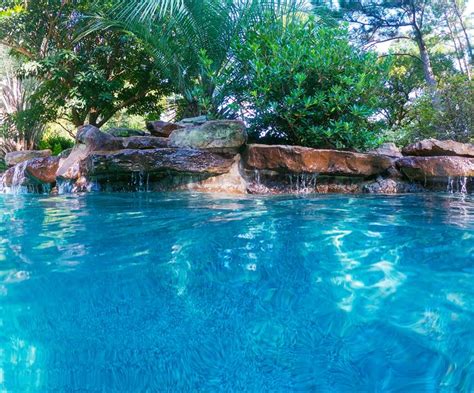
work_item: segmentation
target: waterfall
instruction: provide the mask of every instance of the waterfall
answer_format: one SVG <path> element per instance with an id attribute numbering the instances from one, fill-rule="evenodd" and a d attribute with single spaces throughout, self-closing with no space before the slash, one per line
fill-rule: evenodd
<path id="1" fill-rule="evenodd" d="M 61 195 L 65 194 L 69 194 L 73 192 L 73 184 L 71 181 L 62 179 L 57 179 L 57 186 L 58 194 Z"/>
<path id="2" fill-rule="evenodd" d="M 317 180 L 318 174 L 314 173 L 303 173 L 295 175 L 291 174 L 289 176 L 290 188 L 292 192 L 299 194 L 303 194 L 312 193 L 316 192 Z"/>
<path id="3" fill-rule="evenodd" d="M 149 190 L 149 173 L 145 173 L 144 171 L 140 171 L 138 172 L 132 172 L 131 177 L 131 179 L 129 183 L 130 188 L 134 191 L 144 192 L 148 192 Z"/>
<path id="4" fill-rule="evenodd" d="M 0 192 L 7 194 L 23 194 L 29 192 L 29 188 L 24 184 L 28 183 L 26 181 L 25 172 L 28 162 L 24 161 L 11 169 L 9 171 L 13 170 L 13 176 L 6 171 L 0 180 Z M 11 176 L 11 180 L 10 185 L 7 184 L 7 175 Z"/>
<path id="5" fill-rule="evenodd" d="M 468 192 L 467 187 L 467 183 L 469 178 L 465 176 L 460 176 L 462 177 L 448 177 L 447 188 L 448 189 L 446 189 L 448 193 L 456 193 L 467 194 Z"/>

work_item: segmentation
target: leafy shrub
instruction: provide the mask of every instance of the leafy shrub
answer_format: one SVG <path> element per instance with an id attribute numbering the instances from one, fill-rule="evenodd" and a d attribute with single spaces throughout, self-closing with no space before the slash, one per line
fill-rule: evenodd
<path id="1" fill-rule="evenodd" d="M 410 121 L 402 127 L 399 131 L 404 140 L 403 142 L 407 143 L 426 138 L 451 139 L 461 142 L 470 142 L 474 141 L 474 81 L 470 81 L 462 75 L 458 75 L 441 82 L 438 90 L 435 96 L 427 92 L 415 101 L 410 109 Z"/>
<path id="2" fill-rule="evenodd" d="M 245 38 L 234 45 L 234 56 L 227 79 L 231 82 L 221 91 L 225 96 L 219 101 L 227 103 L 226 111 L 230 107 L 237 111 L 244 109 L 244 114 L 251 127 L 251 133 L 254 139 L 318 147 L 353 149 L 367 149 L 379 144 L 381 123 L 375 120 L 379 105 L 379 92 L 382 87 L 385 65 L 378 61 L 374 53 L 363 53 L 349 44 L 347 31 L 318 25 L 313 17 L 305 20 L 295 19 L 276 20 L 270 19 L 248 32 Z"/>
<path id="3" fill-rule="evenodd" d="M 59 155 L 61 152 L 74 146 L 74 141 L 70 138 L 62 136 L 58 134 L 51 134 L 43 137 L 43 139 L 38 143 L 38 148 L 42 150 L 44 149 L 48 149 L 52 151 L 53 155 Z"/>

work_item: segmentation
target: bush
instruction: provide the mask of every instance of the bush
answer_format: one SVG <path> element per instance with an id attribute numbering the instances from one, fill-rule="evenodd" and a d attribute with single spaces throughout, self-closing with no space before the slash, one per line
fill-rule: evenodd
<path id="1" fill-rule="evenodd" d="M 43 137 L 43 139 L 38 143 L 38 148 L 42 150 L 44 149 L 48 149 L 52 151 L 53 155 L 59 155 L 61 152 L 74 146 L 74 141 L 70 138 L 62 136 L 58 134 L 51 134 Z"/>
<path id="2" fill-rule="evenodd" d="M 231 81 L 223 92 L 227 97 L 220 100 L 236 110 L 245 109 L 245 116 L 251 128 L 251 135 L 254 139 L 316 147 L 347 149 L 368 149 L 380 143 L 381 122 L 375 120 L 379 107 L 379 92 L 382 88 L 385 65 L 378 61 L 375 54 L 362 52 L 349 44 L 347 31 L 317 25 L 314 17 L 305 20 L 296 19 L 274 20 L 270 19 L 248 32 L 244 39 L 235 44 L 231 70 L 227 79 Z M 236 74 L 243 76 L 235 78 Z"/>
<path id="3" fill-rule="evenodd" d="M 439 88 L 435 96 L 427 92 L 415 101 L 410 109 L 410 121 L 402 127 L 399 132 L 405 138 L 404 142 L 407 143 L 427 138 L 446 139 L 452 139 L 461 142 L 470 142 L 474 141 L 474 81 L 470 81 L 462 75 L 459 75 L 445 80 L 440 83 Z"/>

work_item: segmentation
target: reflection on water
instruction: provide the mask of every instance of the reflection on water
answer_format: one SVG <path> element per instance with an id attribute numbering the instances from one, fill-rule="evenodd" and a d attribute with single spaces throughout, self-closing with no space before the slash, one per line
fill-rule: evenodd
<path id="1" fill-rule="evenodd" d="M 175 195 L 147 193 L 49 197 L 39 196 L 0 196 L 0 391 L 15 392 L 73 391 L 136 391 L 417 391 L 472 391 L 474 387 L 474 285 L 474 199 L 465 195 L 360 196 L 262 197 L 228 198 L 189 194 Z"/>

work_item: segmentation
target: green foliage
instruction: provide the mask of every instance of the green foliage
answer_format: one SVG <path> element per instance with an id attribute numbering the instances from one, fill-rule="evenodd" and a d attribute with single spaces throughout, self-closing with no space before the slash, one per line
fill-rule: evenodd
<path id="1" fill-rule="evenodd" d="M 379 108 L 378 94 L 383 84 L 384 63 L 377 61 L 374 54 L 361 52 L 350 45 L 345 30 L 319 26 L 313 18 L 306 20 L 297 17 L 281 20 L 269 19 L 247 33 L 246 38 L 235 43 L 233 64 L 229 73 L 235 76 L 234 66 L 241 77 L 229 77 L 230 83 L 222 90 L 229 103 L 231 96 L 238 100 L 229 104 L 235 108 L 243 108 L 255 139 L 263 137 L 270 140 L 308 146 L 349 149 L 366 149 L 379 144 L 380 123 L 374 120 Z"/>
<path id="2" fill-rule="evenodd" d="M 41 106 L 44 115 L 49 121 L 67 120 L 78 126 L 86 122 L 100 127 L 113 117 L 116 112 L 126 109 L 131 113 L 159 113 L 162 109 L 159 104 L 161 96 L 169 94 L 169 82 L 164 79 L 153 58 L 137 40 L 130 36 L 116 31 L 97 31 L 81 36 L 88 14 L 94 12 L 96 2 L 89 0 L 64 2 L 59 0 L 36 0 L 15 8 L 15 3 L 24 3 L 19 1 L 9 0 L 10 7 L 0 18 L 0 37 L 23 62 L 23 76 L 32 76 L 42 82 L 34 97 L 37 105 Z M 108 4 L 104 3 L 100 7 L 107 10 Z"/>
<path id="3" fill-rule="evenodd" d="M 435 100 L 427 92 L 416 100 L 410 109 L 410 120 L 398 130 L 398 138 L 401 143 L 407 143 L 417 140 L 428 138 L 447 139 L 451 139 L 463 142 L 474 142 L 474 81 L 470 81 L 463 76 L 458 75 L 442 82 L 439 87 Z"/>
<path id="4" fill-rule="evenodd" d="M 426 87 L 423 71 L 423 65 L 417 56 L 414 48 L 405 46 L 396 47 L 390 51 L 388 57 L 388 76 L 384 88 L 381 92 L 380 96 L 382 104 L 382 115 L 386 123 L 387 128 L 392 131 L 398 131 L 399 128 L 411 121 L 411 117 L 414 113 L 410 109 L 413 103 L 413 98 L 420 94 Z M 443 80 L 456 73 L 452 60 L 445 54 L 438 53 L 432 56 L 433 69 L 439 80 Z M 398 51 L 408 54 L 404 56 L 391 55 Z"/>
<path id="5" fill-rule="evenodd" d="M 45 135 L 38 144 L 38 148 L 42 150 L 48 149 L 52 151 L 53 155 L 58 155 L 64 150 L 72 148 L 74 145 L 74 140 L 70 138 L 62 136 L 57 133 L 51 133 L 53 134 Z"/>
<path id="6" fill-rule="evenodd" d="M 91 26 L 90 31 L 107 28 L 121 29 L 133 35 L 143 43 L 153 55 L 157 66 L 172 83 L 174 92 L 181 97 L 175 101 L 178 117 L 196 116 L 211 113 L 219 105 L 214 101 L 217 86 L 207 75 L 220 76 L 227 66 L 231 56 L 231 47 L 234 40 L 242 38 L 246 31 L 259 23 L 263 16 L 270 12 L 275 16 L 293 12 L 299 9 L 303 0 L 259 0 L 237 1 L 207 0 L 114 0 L 115 6 L 99 15 Z M 203 52 L 211 61 L 206 64 L 202 64 Z"/>

